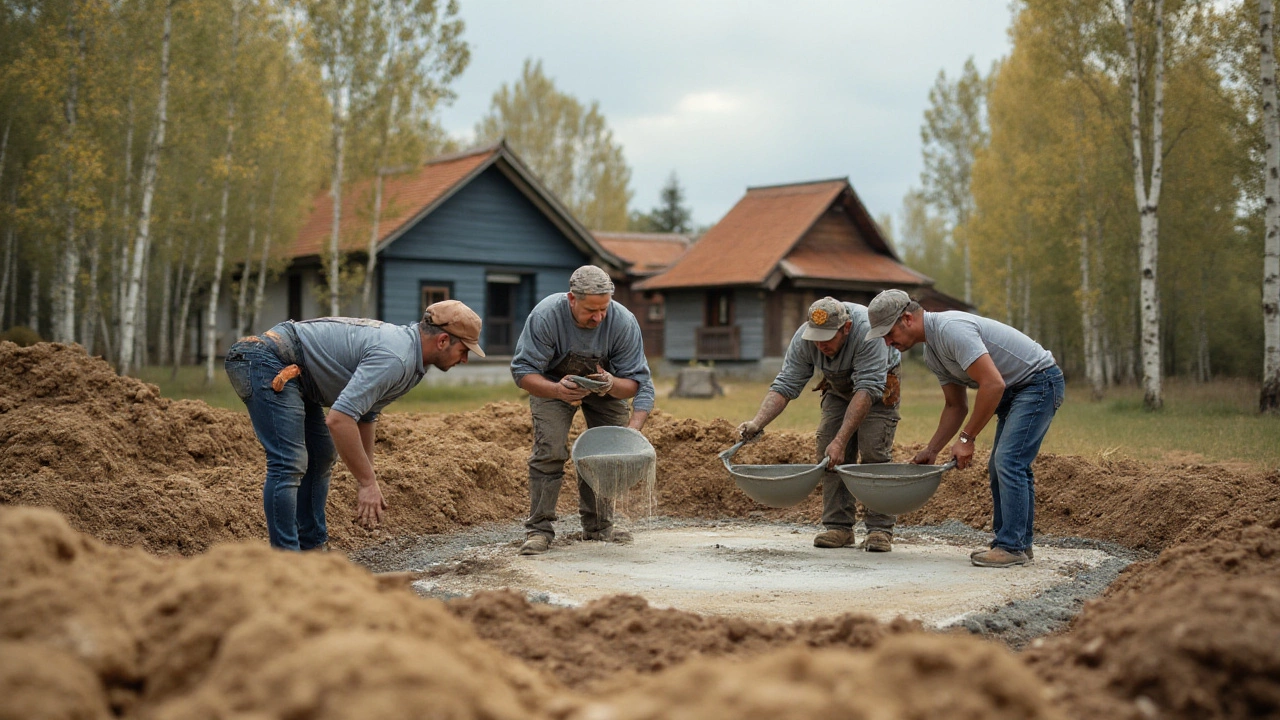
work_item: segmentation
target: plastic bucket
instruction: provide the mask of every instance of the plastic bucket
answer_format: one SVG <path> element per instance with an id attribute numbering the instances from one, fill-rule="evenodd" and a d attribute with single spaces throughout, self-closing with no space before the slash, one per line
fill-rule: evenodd
<path id="1" fill-rule="evenodd" d="M 603 426 L 585 430 L 574 442 L 571 454 L 578 475 L 600 497 L 613 498 L 621 495 L 642 480 L 652 484 L 656 475 L 656 452 L 647 439 L 638 431 L 627 427 Z"/>

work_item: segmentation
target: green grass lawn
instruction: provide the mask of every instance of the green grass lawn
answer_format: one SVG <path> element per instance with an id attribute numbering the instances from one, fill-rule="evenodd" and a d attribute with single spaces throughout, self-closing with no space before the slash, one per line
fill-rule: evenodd
<path id="1" fill-rule="evenodd" d="M 1261 417 L 1256 411 L 1258 384 L 1237 380 L 1223 380 L 1205 384 L 1165 380 L 1165 409 L 1155 414 L 1143 410 L 1141 388 L 1113 388 L 1105 399 L 1094 403 L 1081 382 L 1068 382 L 1067 397 L 1046 439 L 1044 451 L 1093 457 L 1120 455 L 1145 460 L 1210 461 L 1239 461 L 1259 466 L 1280 467 L 1280 417 Z M 736 424 L 753 417 L 768 386 L 767 382 L 725 382 L 725 396 L 711 400 L 669 398 L 675 378 L 656 378 L 659 409 L 677 416 L 708 421 L 720 417 Z M 918 360 L 904 364 L 902 418 L 897 435 L 899 443 L 923 443 L 933 434 L 944 401 L 937 382 Z M 494 386 L 418 387 L 388 408 L 388 412 L 457 412 L 475 409 L 493 401 L 523 401 L 526 395 L 509 382 Z M 140 374 L 141 379 L 159 385 L 164 396 L 172 398 L 198 398 L 214 406 L 243 410 L 220 367 L 216 368 L 213 385 L 205 386 L 203 368 L 183 367 L 174 379 L 169 368 L 145 368 Z M 818 394 L 806 390 L 769 428 L 811 432 L 816 427 L 819 412 Z M 994 423 L 979 438 L 980 447 L 991 440 Z"/>

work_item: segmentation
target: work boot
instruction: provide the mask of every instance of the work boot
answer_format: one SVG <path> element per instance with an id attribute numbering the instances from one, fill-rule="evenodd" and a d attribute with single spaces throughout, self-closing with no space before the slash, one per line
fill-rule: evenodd
<path id="1" fill-rule="evenodd" d="M 855 541 L 854 532 L 850 529 L 831 529 L 823 532 L 817 535 L 814 540 L 814 546 L 820 548 L 833 549 L 853 545 Z"/>
<path id="2" fill-rule="evenodd" d="M 519 550 L 519 555 L 535 555 L 547 553 L 550 547 L 551 538 L 542 534 L 529 534 Z"/>
<path id="3" fill-rule="evenodd" d="M 888 552 L 892 551 L 892 537 L 891 533 L 881 530 L 870 531 L 862 545 L 867 552 Z"/>
<path id="4" fill-rule="evenodd" d="M 604 530 L 596 531 L 583 531 L 583 539 L 587 541 L 596 541 L 609 542 L 623 544 L 629 544 L 633 542 L 633 537 L 631 533 L 611 527 Z"/>
<path id="5" fill-rule="evenodd" d="M 1028 561 L 1034 560 L 1034 555 L 1033 548 L 1029 546 L 1024 552 L 1027 557 Z M 987 551 L 987 549 L 981 549 L 970 552 L 970 557 L 972 558 L 978 555 Z"/>
<path id="6" fill-rule="evenodd" d="M 971 555 L 971 561 L 973 565 L 981 567 L 1008 567 L 1027 564 L 1029 560 L 1026 554 L 1020 551 L 1016 552 L 1010 552 L 1004 548 L 996 547 Z"/>

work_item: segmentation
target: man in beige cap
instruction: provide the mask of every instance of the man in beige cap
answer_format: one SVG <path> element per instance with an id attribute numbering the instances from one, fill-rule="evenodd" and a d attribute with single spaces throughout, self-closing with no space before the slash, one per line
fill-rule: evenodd
<path id="1" fill-rule="evenodd" d="M 993 503 L 993 538 L 989 547 L 971 553 L 971 563 L 983 567 L 1012 567 L 1033 561 L 1034 477 L 1031 465 L 1064 397 L 1064 378 L 1051 353 L 1020 331 L 992 319 L 959 311 L 927 312 L 900 289 L 881 292 L 869 305 L 869 339 L 883 338 L 884 343 L 903 352 L 925 342 L 925 364 L 940 380 L 945 402 L 937 429 L 927 445 L 911 461 L 918 464 L 934 464 L 938 453 L 960 432 L 950 451 L 960 469 L 966 468 L 973 458 L 975 441 L 994 415 L 999 419 L 991 443 L 988 471 Z M 976 389 L 973 413 L 968 412 L 967 388 Z"/>
<path id="2" fill-rule="evenodd" d="M 613 299 L 614 285 L 605 270 L 589 265 L 578 268 L 570 277 L 568 293 L 552 295 L 539 302 L 528 317 L 517 344 L 511 367 L 516 385 L 529 392 L 535 443 L 528 463 L 531 512 L 525 523 L 526 538 L 519 551 L 523 556 L 547 553 L 554 535 L 553 523 L 569 451 L 567 441 L 572 420 L 580 406 L 587 426 L 627 426 L 639 431 L 653 407 L 655 395 L 636 317 Z M 579 507 L 585 540 L 629 542 L 632 535 L 612 525 L 613 501 L 596 496 L 588 484 L 578 478 Z M 579 376 L 599 385 L 593 389 L 581 387 L 570 376 Z M 631 408 L 626 400 L 634 398 Z"/>
<path id="3" fill-rule="evenodd" d="M 373 458 L 376 419 L 382 408 L 420 383 L 430 365 L 442 371 L 468 361 L 469 351 L 485 357 L 479 345 L 481 321 L 477 314 L 458 300 L 448 300 L 426 307 L 420 323 L 404 326 L 357 318 L 330 318 L 280 323 L 260 336 L 243 338 L 229 348 L 224 365 L 233 387 L 247 407 L 257 435 L 266 452 L 267 471 L 263 494 L 269 538 L 273 547 L 295 550 L 327 549 L 326 503 L 335 451 L 358 482 L 356 521 L 371 527 L 379 524 L 388 508 L 374 473 Z M 332 408 L 326 418 L 323 407 Z"/>
<path id="4" fill-rule="evenodd" d="M 815 371 L 821 371 L 821 418 L 817 433 L 817 457 L 830 459 L 822 481 L 824 531 L 814 538 L 816 548 L 839 548 L 855 544 L 856 501 L 833 468 L 857 458 L 863 463 L 889 462 L 898 419 L 900 353 L 864 336 L 869 328 L 866 307 L 825 297 L 811 304 L 806 322 L 794 333 L 780 370 L 755 417 L 737 428 L 742 440 L 752 440 L 798 396 Z M 868 532 L 862 547 L 871 552 L 891 552 L 895 516 L 876 513 L 864 507 L 864 523 Z"/>

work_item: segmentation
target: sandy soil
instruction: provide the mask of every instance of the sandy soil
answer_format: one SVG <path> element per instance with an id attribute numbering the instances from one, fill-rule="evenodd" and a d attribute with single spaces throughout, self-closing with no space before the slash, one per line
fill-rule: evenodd
<path id="1" fill-rule="evenodd" d="M 812 718 L 825 714 L 858 717 L 1262 717 L 1280 715 L 1280 474 L 1226 465 L 1164 464 L 1045 455 L 1037 462 L 1038 532 L 1101 539 L 1160 556 L 1131 566 L 1104 596 L 1089 603 L 1068 630 L 1017 655 L 998 643 L 855 616 L 783 625 L 654 609 L 637 597 L 612 597 L 575 610 L 536 605 L 508 593 L 489 593 L 447 604 L 416 598 L 402 582 L 378 578 L 335 554 L 297 556 L 267 550 L 259 502 L 263 457 L 245 416 L 189 401 L 171 401 L 71 345 L 0 346 L 0 717 L 249 717 Z M 355 482 L 336 471 L 329 510 L 334 546 L 354 550 L 521 516 L 527 508 L 524 463 L 531 435 L 527 409 L 515 403 L 449 416 L 388 415 L 378 426 L 379 472 L 392 512 L 384 529 L 368 533 L 351 525 Z M 731 423 L 678 420 L 656 412 L 645 431 L 660 455 L 655 510 L 668 516 L 816 521 L 818 497 L 786 510 L 761 509 L 735 489 L 714 455 L 732 443 Z M 977 469 L 949 474 L 934 501 L 901 521 L 924 525 L 953 517 L 980 529 L 990 521 L 985 477 Z M 813 453 L 811 436 L 777 432 L 740 453 L 737 462 L 805 462 Z M 575 499 L 565 492 L 561 508 L 572 513 Z"/>

